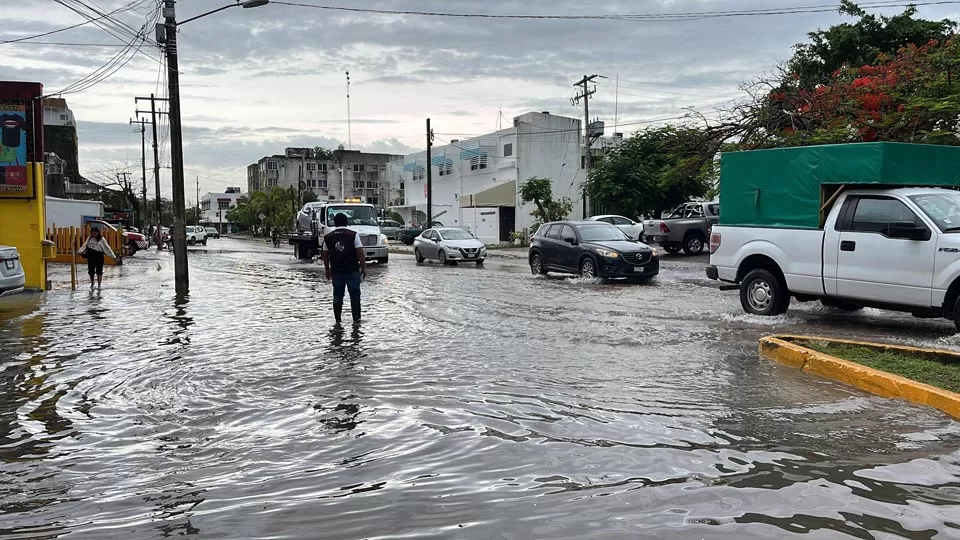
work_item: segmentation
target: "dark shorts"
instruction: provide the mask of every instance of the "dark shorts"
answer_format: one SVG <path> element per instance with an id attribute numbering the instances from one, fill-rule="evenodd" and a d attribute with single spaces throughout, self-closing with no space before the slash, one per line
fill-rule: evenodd
<path id="1" fill-rule="evenodd" d="M 345 296 L 345 289 L 349 292 L 350 298 L 360 299 L 360 290 L 361 276 L 360 272 L 353 272 L 340 274 L 336 273 L 332 274 L 332 279 L 334 291 L 333 300 L 334 304 L 342 304 Z"/>
<path id="2" fill-rule="evenodd" d="M 102 252 L 91 249 L 87 249 L 86 253 L 88 269 L 88 273 L 90 276 L 103 274 L 104 259 L 104 255 Z"/>

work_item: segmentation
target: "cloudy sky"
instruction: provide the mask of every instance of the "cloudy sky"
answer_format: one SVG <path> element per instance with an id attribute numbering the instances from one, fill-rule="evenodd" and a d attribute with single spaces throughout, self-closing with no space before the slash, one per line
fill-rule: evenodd
<path id="1" fill-rule="evenodd" d="M 338 11 L 274 3 L 254 9 L 229 9 L 181 26 L 179 39 L 186 178 L 200 177 L 201 193 L 246 184 L 245 166 L 286 147 L 348 144 L 345 70 L 351 73 L 352 147 L 363 150 L 405 153 L 423 148 L 424 119 L 430 117 L 440 141 L 489 132 L 530 109 L 580 117 L 583 109 L 571 107 L 572 83 L 585 74 L 601 74 L 590 112 L 608 123 L 608 134 L 617 120 L 628 133 L 655 119 L 682 115 L 689 106 L 706 113 L 742 95 L 737 85 L 774 68 L 809 31 L 844 20 L 836 12 L 798 13 L 792 8 L 831 5 L 833 0 L 682 0 L 584 1 L 544 0 L 468 2 L 461 0 L 292 0 L 301 4 L 394 10 L 509 15 L 656 15 L 782 8 L 790 14 L 710 17 L 673 16 L 667 20 L 580 19 L 576 20 L 459 18 Z M 1 43 L 82 23 L 85 19 L 69 8 L 99 7 L 135 30 L 157 17 L 157 0 L 0 0 L 0 80 L 40 81 L 53 94 L 85 78 L 116 56 L 131 39 L 113 26 L 101 29 L 91 23 L 36 39 L 10 43 Z M 148 41 L 120 69 L 87 90 L 64 94 L 79 121 L 80 173 L 95 180 L 116 170 L 140 171 L 140 137 L 127 123 L 134 115 L 134 95 L 166 94 L 160 51 Z M 229 4 L 235 0 L 180 0 L 176 13 L 180 20 Z M 919 7 L 922 17 L 960 19 L 960 1 Z M 863 0 L 862 5 L 903 4 L 902 0 Z M 170 196 L 169 169 L 163 171 L 163 196 Z M 893 14 L 903 7 L 884 7 L 870 10 Z M 169 166 L 169 150 L 163 150 L 162 161 Z"/>

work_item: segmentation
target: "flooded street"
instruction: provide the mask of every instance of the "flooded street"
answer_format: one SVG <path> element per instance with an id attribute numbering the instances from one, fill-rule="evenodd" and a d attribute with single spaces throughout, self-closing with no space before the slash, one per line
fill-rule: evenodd
<path id="1" fill-rule="evenodd" d="M 201 538 L 341 539 L 826 538 L 960 538 L 960 425 L 936 410 L 878 397 L 775 364 L 757 356 L 757 338 L 775 331 L 878 338 L 960 349 L 950 323 L 870 310 L 851 316 L 796 302 L 785 317 L 764 319 L 743 315 L 735 292 L 721 292 L 704 277 L 702 262 L 680 258 L 664 263 L 659 278 L 648 285 L 603 284 L 563 277 L 533 277 L 522 259 L 491 258 L 484 267 L 417 265 L 411 256 L 393 255 L 388 267 L 373 267 L 363 287 L 365 321 L 358 327 L 332 328 L 331 291 L 319 265 L 296 262 L 287 248 L 276 250 L 251 241 L 222 239 L 190 254 L 191 298 L 174 304 L 172 256 L 146 252 L 107 272 L 101 292 L 63 290 L 0 299 L 0 538 L 136 539 L 186 535 Z"/>

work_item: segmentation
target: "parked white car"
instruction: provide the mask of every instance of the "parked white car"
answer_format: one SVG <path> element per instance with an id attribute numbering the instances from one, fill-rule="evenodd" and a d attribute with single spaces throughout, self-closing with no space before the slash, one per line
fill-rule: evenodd
<path id="1" fill-rule="evenodd" d="M 207 244 L 207 238 L 205 228 L 201 226 L 186 226 L 186 236 L 188 245 L 194 245 L 198 243 L 205 245 Z"/>
<path id="2" fill-rule="evenodd" d="M 20 260 L 20 256 L 17 248 L 10 246 L 0 246 L 0 296 L 4 296 L 21 292 L 24 288 L 25 284 L 25 275 Z"/>
<path id="3" fill-rule="evenodd" d="M 482 265 L 487 255 L 485 244 L 463 229 L 455 228 L 433 228 L 425 231 L 414 240 L 414 251 L 417 263 L 422 262 L 426 259 L 435 259 L 444 264 L 460 262 L 474 262 L 478 265 Z"/>
<path id="4" fill-rule="evenodd" d="M 616 215 L 601 215 L 588 218 L 591 221 L 597 221 L 612 224 L 622 231 L 631 240 L 635 240 L 639 241 L 643 231 L 643 224 L 622 216 Z"/>

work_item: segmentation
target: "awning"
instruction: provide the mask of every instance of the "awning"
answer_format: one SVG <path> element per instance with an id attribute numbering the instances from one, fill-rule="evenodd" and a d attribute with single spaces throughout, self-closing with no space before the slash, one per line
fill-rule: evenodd
<path id="1" fill-rule="evenodd" d="M 510 181 L 492 187 L 474 194 L 469 194 L 461 196 L 461 207 L 467 208 L 478 207 L 515 207 L 517 194 L 516 187 L 516 181 Z"/>

